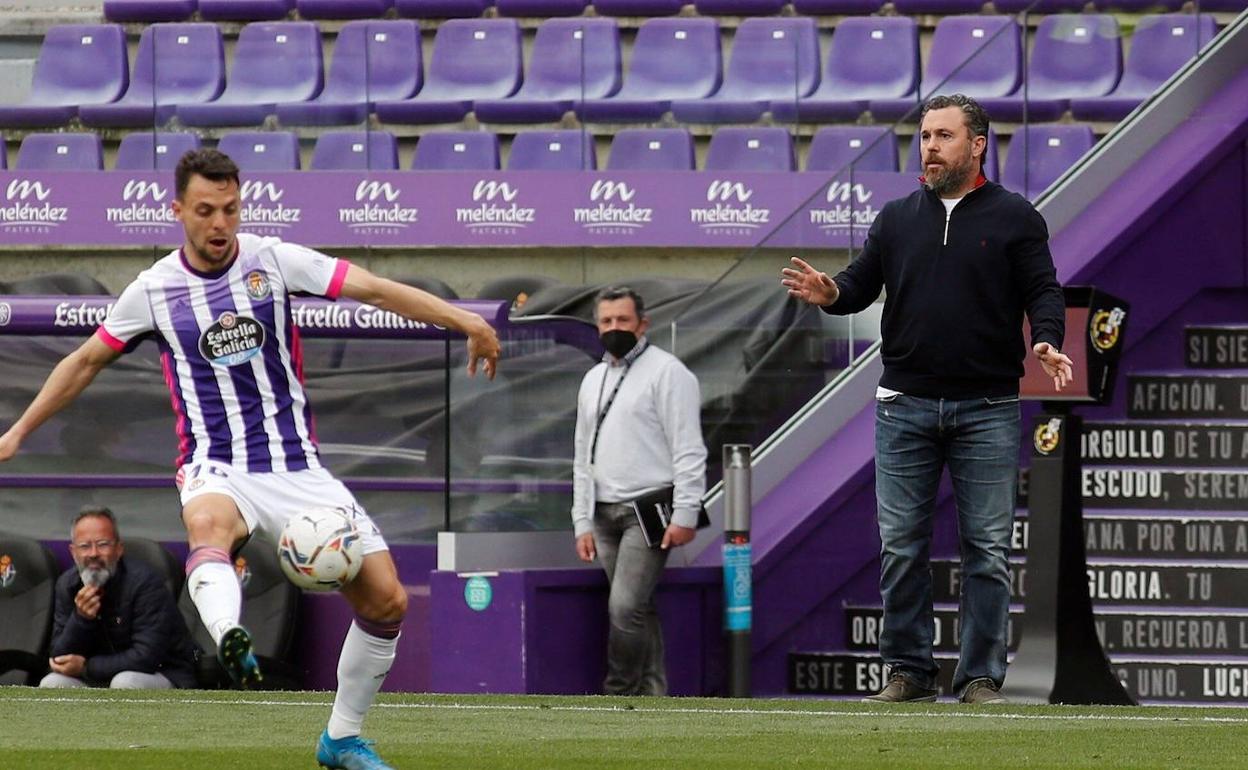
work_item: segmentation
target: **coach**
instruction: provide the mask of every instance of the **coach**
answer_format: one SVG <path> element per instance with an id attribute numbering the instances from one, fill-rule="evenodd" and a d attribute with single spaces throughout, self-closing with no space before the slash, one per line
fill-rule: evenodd
<path id="1" fill-rule="evenodd" d="M 960 655 L 952 685 L 964 703 L 999 703 L 1006 670 L 1006 634 L 1010 596 L 1008 559 L 1019 461 L 1020 415 L 1018 388 L 1026 352 L 1022 329 L 1024 312 L 1030 322 L 1032 350 L 1058 390 L 1070 380 L 1071 361 L 1058 351 L 1064 336 L 1064 302 L 1049 249 L 1046 222 L 1027 200 L 987 180 L 981 171 L 990 120 L 981 106 L 967 96 L 936 96 L 924 104 L 919 134 L 924 172 L 921 190 L 885 205 L 872 225 L 861 254 L 833 280 L 796 257 L 781 279 L 789 294 L 838 315 L 862 311 L 886 290 L 881 329 L 884 372 L 877 388 L 875 461 L 884 617 L 879 649 L 891 673 L 887 685 L 868 701 L 934 701 L 937 666 L 933 657 L 932 587 L 929 559 L 933 512 L 942 468 L 948 464 L 956 498 L 962 570 Z"/>
<path id="2" fill-rule="evenodd" d="M 124 548 L 111 510 L 101 507 L 84 508 L 72 524 L 70 548 L 76 565 L 59 577 L 55 588 L 54 629 L 49 662 L 51 670 L 40 683 L 41 687 L 63 688 L 93 686 L 127 689 L 160 689 L 196 687 L 194 649 L 184 622 L 168 589 L 153 570 L 141 562 L 128 562 L 123 558 Z"/>

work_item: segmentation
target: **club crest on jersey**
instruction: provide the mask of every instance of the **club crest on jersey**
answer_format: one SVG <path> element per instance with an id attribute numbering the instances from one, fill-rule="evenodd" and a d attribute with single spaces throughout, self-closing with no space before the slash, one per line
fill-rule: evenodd
<path id="1" fill-rule="evenodd" d="M 266 298 L 271 293 L 271 289 L 268 277 L 262 270 L 254 270 L 247 274 L 245 278 L 245 282 L 247 294 L 254 300 L 260 300 Z"/>
<path id="2" fill-rule="evenodd" d="M 0 556 L 0 588 L 7 588 L 13 584 L 17 576 L 17 570 L 11 558 L 7 553 Z"/>
<path id="3" fill-rule="evenodd" d="M 252 576 L 252 572 L 246 558 L 241 556 L 235 558 L 234 567 L 241 587 L 246 587 L 250 581 Z"/>
<path id="4" fill-rule="evenodd" d="M 250 317 L 226 311 L 219 316 L 217 322 L 204 331 L 199 342 L 199 349 L 204 358 L 216 365 L 230 367 L 244 363 L 256 355 L 262 348 L 265 338 L 264 328 L 260 323 Z"/>

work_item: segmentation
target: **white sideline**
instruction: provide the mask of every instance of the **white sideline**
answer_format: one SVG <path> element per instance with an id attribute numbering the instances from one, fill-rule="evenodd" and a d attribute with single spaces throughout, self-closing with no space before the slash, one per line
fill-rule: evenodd
<path id="1" fill-rule="evenodd" d="M 843 717 L 929 718 L 935 716 L 954 719 L 988 719 L 1038 721 L 1174 722 L 1183 723 L 1217 723 L 1248 724 L 1248 717 L 1233 717 L 1164 715 L 1073 715 L 1000 713 L 994 709 L 974 712 L 947 710 L 939 706 L 921 711 L 867 710 L 816 710 L 780 709 L 680 707 L 664 708 L 642 706 L 514 704 L 451 703 L 374 703 L 373 709 L 410 709 L 460 711 L 512 711 L 613 712 L 643 714 L 695 714 L 764 716 L 771 715 L 816 718 Z M 114 706 L 128 703 L 166 705 L 284 706 L 325 708 L 331 705 L 330 701 L 304 701 L 188 698 L 166 699 L 121 698 L 113 700 L 96 700 Z M 55 703 L 91 703 L 92 698 L 51 696 L 0 698 L 0 702 Z M 1169 706 L 1176 709 L 1201 707 Z"/>

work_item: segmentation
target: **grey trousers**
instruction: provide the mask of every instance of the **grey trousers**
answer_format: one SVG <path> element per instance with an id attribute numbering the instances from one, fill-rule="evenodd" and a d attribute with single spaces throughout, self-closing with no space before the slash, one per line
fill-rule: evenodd
<path id="1" fill-rule="evenodd" d="M 150 674 L 132 671 L 123 671 L 115 675 L 110 682 L 109 687 L 115 689 L 172 689 L 174 684 L 162 674 L 158 673 Z M 51 672 L 40 681 L 39 688 L 79 688 L 88 687 L 87 683 L 79 678 Z"/>
<path id="2" fill-rule="evenodd" d="M 610 695 L 664 695 L 668 691 L 661 626 L 653 601 L 653 594 L 665 566 L 669 551 L 648 548 L 631 507 L 625 505 L 598 503 L 594 518 L 595 546 L 609 582 L 609 629 L 606 678 L 603 691 Z"/>

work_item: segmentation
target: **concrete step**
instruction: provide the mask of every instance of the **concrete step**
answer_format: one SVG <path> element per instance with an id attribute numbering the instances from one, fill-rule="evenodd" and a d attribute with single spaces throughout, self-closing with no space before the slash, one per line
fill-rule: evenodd
<path id="1" fill-rule="evenodd" d="M 1154 607 L 1170 610 L 1182 608 L 1206 610 L 1214 607 L 1248 609 L 1248 562 L 1191 561 L 1182 563 L 1153 561 L 1113 562 L 1090 559 L 1087 568 L 1089 594 L 1095 609 L 1117 606 Z M 963 573 L 960 563 L 952 558 L 931 561 L 934 603 L 958 603 Z M 1024 603 L 1027 589 L 1026 566 L 1021 560 L 1011 560 L 1011 602 Z"/>
<path id="2" fill-rule="evenodd" d="M 1231 706 L 1248 706 L 1248 658 L 1180 658 L 1137 656 L 1111 657 L 1111 668 L 1138 702 L 1153 705 L 1176 704 L 1213 704 Z M 787 681 L 789 694 L 837 696 L 858 698 L 876 692 L 884 686 L 887 672 L 878 656 L 868 653 L 842 652 L 801 652 L 789 653 L 787 665 Z M 951 682 L 957 658 L 947 652 L 936 656 L 940 669 L 937 684 L 941 697 L 952 697 Z"/>
<path id="3" fill-rule="evenodd" d="M 1207 422 L 1171 422 L 1136 420 L 1118 421 L 1092 421 L 1084 423 L 1081 439 L 1081 455 L 1084 466 L 1126 465 L 1135 466 L 1248 467 L 1248 423 Z"/>
<path id="4" fill-rule="evenodd" d="M 1186 514 L 1180 517 L 1132 512 L 1127 515 L 1118 515 L 1111 511 L 1084 511 L 1085 555 L 1094 559 L 1149 560 L 1177 559 L 1198 561 L 1248 559 L 1248 519 Z M 1030 527 L 1027 511 L 1021 510 L 1015 520 L 1011 548 L 1014 556 L 1025 556 L 1029 545 Z"/>
<path id="5" fill-rule="evenodd" d="M 1209 417 L 1248 419 L 1248 373 L 1227 374 L 1195 374 L 1183 371 L 1128 373 L 1127 395 L 1128 416 L 1138 418 L 1196 418 Z"/>
<path id="6" fill-rule="evenodd" d="M 1248 610 L 1159 611 L 1146 608 L 1103 608 L 1095 612 L 1095 627 L 1108 655 L 1189 656 L 1248 656 Z M 846 648 L 851 651 L 873 652 L 878 650 L 883 614 L 882 607 L 846 606 L 847 631 Z M 960 624 L 957 605 L 941 604 L 934 607 L 934 651 L 950 653 L 958 652 Z M 1023 607 L 1011 607 L 1007 646 L 1009 651 L 1014 652 L 1025 633 Z"/>
<path id="7" fill-rule="evenodd" d="M 1196 325 L 1187 327 L 1184 332 L 1184 356 L 1186 365 L 1193 368 L 1216 369 L 1248 368 L 1248 324 L 1221 324 L 1217 325 Z"/>
<path id="8" fill-rule="evenodd" d="M 1129 467 L 1092 467 L 1081 468 L 1081 491 L 1084 508 L 1187 511 L 1248 511 L 1248 471 L 1217 469 Z M 1030 482 L 1030 469 L 1021 469 L 1017 500 L 1020 506 L 1026 505 Z"/>

